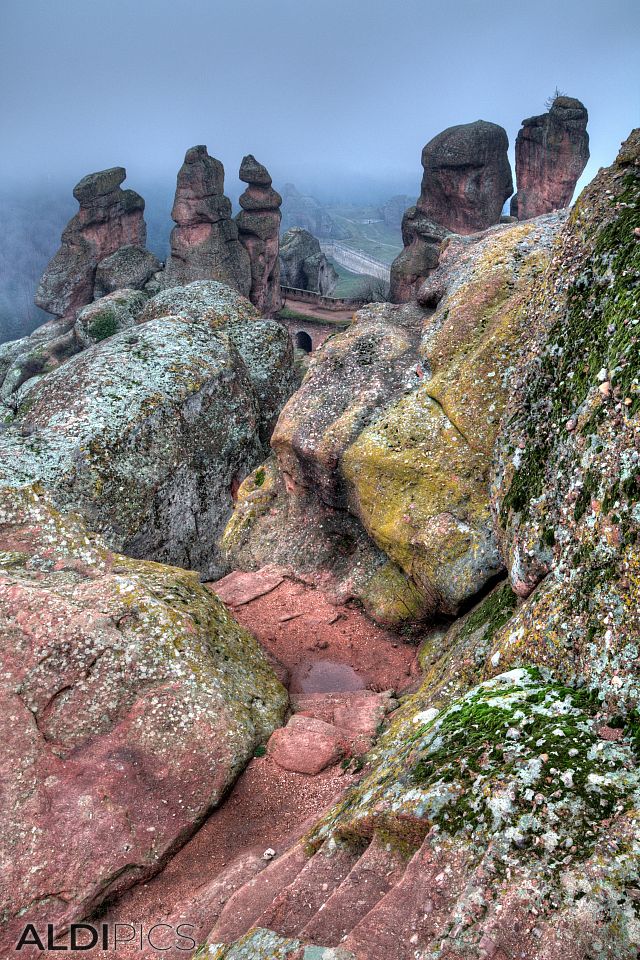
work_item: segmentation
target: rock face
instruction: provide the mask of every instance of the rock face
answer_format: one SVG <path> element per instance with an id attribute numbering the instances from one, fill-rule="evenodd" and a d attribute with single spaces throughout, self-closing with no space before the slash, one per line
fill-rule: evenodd
<path id="1" fill-rule="evenodd" d="M 484 120 L 447 129 L 427 143 L 422 152 L 423 177 L 420 196 L 415 206 L 406 211 L 402 223 L 404 250 L 392 264 L 390 299 L 397 303 L 406 302 L 413 298 L 419 285 L 437 265 L 441 242 L 451 232 L 465 235 L 481 231 L 498 222 L 505 201 L 514 190 L 507 152 L 509 138 L 502 127 Z"/>
<path id="2" fill-rule="evenodd" d="M 224 573 L 215 547 L 230 512 L 236 486 L 263 458 L 260 430 L 267 431 L 293 379 L 292 350 L 286 331 L 273 321 L 258 321 L 251 303 L 221 284 L 210 283 L 191 291 L 189 286 L 164 294 L 150 302 L 146 322 L 110 337 L 76 356 L 38 381 L 1 437 L 0 478 L 14 485 L 37 480 L 50 490 L 60 508 L 80 509 L 92 528 L 103 532 L 111 545 L 127 553 L 192 568 L 211 579 Z M 235 342 L 246 344 L 244 361 Z"/>
<path id="3" fill-rule="evenodd" d="M 177 177 L 177 185 L 172 215 L 176 224 L 171 235 L 171 253 L 161 280 L 163 286 L 170 287 L 203 279 L 212 279 L 228 284 L 245 296 L 249 295 L 251 288 L 251 268 L 248 253 L 239 241 L 237 225 L 232 217 L 231 203 L 224 194 L 224 168 L 220 161 L 209 156 L 205 145 L 189 148 Z"/>
<path id="4" fill-rule="evenodd" d="M 455 126 L 447 129 L 432 139 L 424 148 L 422 154 L 423 178 L 420 198 L 417 203 L 417 210 L 426 217 L 456 233 L 468 234 L 483 230 L 498 222 L 505 202 L 513 191 L 512 176 L 507 154 L 508 140 L 505 130 L 498 125 L 484 121 Z"/>
<path id="5" fill-rule="evenodd" d="M 305 571 L 314 565 L 333 571 L 345 591 L 360 598 L 371 615 L 386 623 L 420 619 L 439 613 L 454 614 L 503 569 L 489 507 L 490 464 L 501 413 L 506 401 L 512 356 L 523 334 L 521 310 L 532 276 L 543 267 L 562 219 L 558 214 L 524 225 L 496 227 L 484 234 L 451 240 L 437 274 L 418 294 L 426 305 L 377 305 L 358 311 L 349 330 L 332 338 L 318 351 L 299 391 L 285 405 L 271 440 L 278 463 L 268 462 L 240 487 L 235 513 L 225 533 L 224 546 L 237 566 L 255 568 L 274 560 Z"/>
<path id="6" fill-rule="evenodd" d="M 74 333 L 80 350 L 85 349 L 126 329 L 134 326 L 137 317 L 147 302 L 147 296 L 138 289 L 119 289 L 96 300 L 79 311 L 74 327 Z"/>
<path id="7" fill-rule="evenodd" d="M 404 303 L 415 300 L 419 286 L 438 265 L 442 241 L 451 233 L 445 228 L 440 226 L 419 212 L 415 205 L 406 210 L 402 219 L 402 236 L 404 249 L 392 263 L 389 296 L 392 303 Z"/>
<path id="8" fill-rule="evenodd" d="M 282 198 L 272 187 L 272 180 L 266 168 L 257 162 L 251 154 L 243 158 L 238 177 L 249 185 L 239 200 L 242 210 L 236 218 L 240 242 L 248 252 L 251 268 L 251 282 L 250 299 L 262 316 L 271 317 L 281 308 L 279 241 L 281 217 L 280 208 Z"/>
<path id="9" fill-rule="evenodd" d="M 39 284 L 35 300 L 37 306 L 57 317 L 73 320 L 78 309 L 93 300 L 96 271 L 99 263 L 125 245 L 144 247 L 146 239 L 146 227 L 143 216 L 144 200 L 132 190 L 122 190 L 120 185 L 126 179 L 126 170 L 120 166 L 86 176 L 75 187 L 73 193 L 80 205 L 80 210 L 67 225 L 62 235 L 61 247 L 48 265 Z"/>
<path id="10" fill-rule="evenodd" d="M 338 275 L 321 250 L 319 240 L 306 230 L 294 226 L 284 234 L 280 248 L 281 281 L 283 285 L 316 292 L 329 296 L 334 289 L 338 281 Z"/>
<path id="11" fill-rule="evenodd" d="M 91 913 L 104 899 L 155 873 L 172 849 L 183 842 L 221 798 L 254 751 L 282 720 L 287 698 L 254 639 L 231 618 L 220 601 L 200 584 L 194 573 L 114 555 L 76 519 L 63 518 L 41 491 L 27 487 L 0 489 L 0 640 L 3 649 L 2 700 L 4 759 L 0 837 L 4 880 L 2 951 L 8 957 L 25 923 L 54 923 L 57 931 Z"/>
<path id="12" fill-rule="evenodd" d="M 511 214 L 523 220 L 566 207 L 570 204 L 577 181 L 582 173 L 589 158 L 589 139 L 586 129 L 588 118 L 587 110 L 579 100 L 559 95 L 554 100 L 548 113 L 524 120 L 516 141 L 516 164 L 517 192 L 511 200 Z"/>

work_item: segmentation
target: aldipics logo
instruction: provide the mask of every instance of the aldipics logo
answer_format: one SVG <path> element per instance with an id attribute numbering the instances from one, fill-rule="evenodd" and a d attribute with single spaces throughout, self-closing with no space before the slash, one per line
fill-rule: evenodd
<path id="1" fill-rule="evenodd" d="M 104 923 L 97 926 L 83 922 L 71 924 L 66 931 L 56 930 L 54 924 L 47 924 L 45 929 L 30 923 L 26 925 L 15 946 L 16 952 L 34 947 L 43 952 L 106 950 L 117 951 L 121 948 L 145 950 L 152 949 L 160 953 L 171 950 L 193 951 L 198 944 L 187 930 L 195 928 L 193 924 L 183 923 L 175 927 L 165 923 L 159 923 L 147 928 L 140 924 L 122 923 Z"/>

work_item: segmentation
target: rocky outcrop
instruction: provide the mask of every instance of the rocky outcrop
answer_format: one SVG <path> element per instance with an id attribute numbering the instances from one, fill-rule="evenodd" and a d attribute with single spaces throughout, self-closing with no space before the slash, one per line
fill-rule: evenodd
<path id="1" fill-rule="evenodd" d="M 251 154 L 243 158 L 239 174 L 240 180 L 249 185 L 239 199 L 242 209 L 236 218 L 240 242 L 248 252 L 251 269 L 251 282 L 250 299 L 262 316 L 271 317 L 281 308 L 279 245 L 281 216 L 280 209 L 282 198 L 272 187 L 272 179 L 264 166 L 258 163 Z"/>
<path id="2" fill-rule="evenodd" d="M 61 247 L 45 269 L 36 294 L 36 305 L 57 317 L 72 321 L 78 309 L 94 300 L 94 285 L 98 264 L 125 245 L 144 247 L 146 239 L 146 227 L 143 216 L 144 200 L 132 190 L 122 190 L 120 185 L 126 179 L 126 170 L 120 166 L 86 176 L 75 187 L 73 193 L 80 206 L 80 210 L 67 225 L 62 235 Z"/>
<path id="3" fill-rule="evenodd" d="M 0 436 L 0 478 L 10 484 L 38 481 L 51 491 L 59 507 L 80 510 L 92 528 L 103 532 L 110 545 L 129 554 L 179 564 L 213 578 L 224 572 L 215 547 L 229 515 L 236 486 L 263 458 L 260 430 L 268 430 L 292 380 L 292 349 L 285 329 L 273 321 L 259 321 L 251 304 L 222 284 L 209 283 L 191 293 L 189 286 L 162 295 L 149 303 L 149 311 L 134 329 L 126 329 L 82 352 L 38 381 L 18 409 L 15 419 Z M 236 343 L 246 344 L 243 361 Z"/>
<path id="4" fill-rule="evenodd" d="M 69 923 L 85 918 L 105 899 L 152 875 L 216 805 L 255 750 L 282 720 L 287 698 L 254 639 L 231 618 L 220 601 L 190 572 L 115 555 L 77 519 L 61 516 L 39 488 L 0 488 L 0 640 L 4 660 L 1 683 L 3 758 L 0 841 L 3 866 L 3 911 L 2 952 L 8 957 L 25 923 L 54 924 L 59 935 Z"/>
<path id="5" fill-rule="evenodd" d="M 200 145 L 189 149 L 178 175 L 172 217 L 176 224 L 171 234 L 171 254 L 159 282 L 166 288 L 197 280 L 212 279 L 228 284 L 245 296 L 249 295 L 251 288 L 251 269 L 248 253 L 239 241 L 237 225 L 232 217 L 231 203 L 224 193 L 224 169 L 222 163 L 208 154 L 206 146 Z"/>
<path id="6" fill-rule="evenodd" d="M 451 234 L 447 229 L 438 225 L 418 211 L 417 206 L 411 206 L 405 213 L 402 219 L 402 236 L 404 249 L 392 263 L 389 296 L 392 303 L 404 303 L 415 300 L 419 286 L 438 265 L 442 241 Z"/>
<path id="7" fill-rule="evenodd" d="M 441 241 L 451 232 L 465 235 L 484 230 L 499 221 L 504 203 L 514 190 L 507 152 L 509 138 L 502 127 L 484 120 L 447 129 L 427 143 L 422 152 L 423 175 L 420 196 L 415 206 L 406 211 L 402 223 L 404 250 L 392 264 L 390 297 L 393 302 L 406 302 L 414 296 L 418 286 L 438 264 Z"/>
<path id="8" fill-rule="evenodd" d="M 422 149 L 423 176 L 420 196 L 417 203 L 417 210 L 426 217 L 455 233 L 468 234 L 483 230 L 498 222 L 505 202 L 513 191 L 512 176 L 507 154 L 508 140 L 505 130 L 498 125 L 483 121 L 450 127 L 435 137 Z"/>
<path id="9" fill-rule="evenodd" d="M 122 247 L 99 263 L 96 272 L 94 288 L 94 298 L 99 298 L 120 289 L 127 289 L 142 290 L 155 273 L 163 267 L 160 261 L 150 251 L 138 246 L 128 245 Z"/>
<path id="10" fill-rule="evenodd" d="M 524 120 L 515 144 L 517 191 L 511 202 L 511 214 L 523 220 L 566 207 L 570 204 L 576 184 L 589 158 L 589 139 L 586 129 L 588 118 L 587 110 L 579 100 L 560 95 L 555 98 L 548 113 Z"/>
<path id="11" fill-rule="evenodd" d="M 321 250 L 319 240 L 306 230 L 294 226 L 284 234 L 280 247 L 281 282 L 285 286 L 317 292 L 323 295 L 330 295 L 338 282 L 338 275 Z"/>
<path id="12" fill-rule="evenodd" d="M 134 325 L 138 316 L 149 299 L 141 290 L 119 289 L 96 300 L 79 311 L 73 328 L 79 351 L 108 338 Z"/>
<path id="13" fill-rule="evenodd" d="M 512 355 L 523 335 L 521 308 L 532 277 L 543 267 L 562 219 L 558 214 L 524 225 L 496 227 L 472 238 L 452 238 L 432 286 L 419 290 L 425 305 L 377 305 L 358 311 L 349 330 L 330 339 L 316 354 L 300 390 L 286 403 L 271 440 L 277 461 L 263 465 L 259 485 L 255 472 L 240 488 L 235 513 L 225 533 L 224 545 L 238 566 L 259 567 L 273 559 L 305 571 L 318 565 L 331 571 L 382 623 L 417 620 L 440 613 L 454 614 L 503 569 L 489 508 L 489 475 L 494 443 L 507 394 Z"/>

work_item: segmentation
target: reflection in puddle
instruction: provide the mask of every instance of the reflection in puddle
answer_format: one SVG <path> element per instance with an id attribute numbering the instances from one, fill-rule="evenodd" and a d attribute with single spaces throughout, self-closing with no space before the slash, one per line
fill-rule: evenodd
<path id="1" fill-rule="evenodd" d="M 290 693 L 322 693 L 360 690 L 365 688 L 365 682 L 350 665 L 327 660 L 312 662 L 304 662 L 300 664 L 292 671 L 290 687 Z"/>

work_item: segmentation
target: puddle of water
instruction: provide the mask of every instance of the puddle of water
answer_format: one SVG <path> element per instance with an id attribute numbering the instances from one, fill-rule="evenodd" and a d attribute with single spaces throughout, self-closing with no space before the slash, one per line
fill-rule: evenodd
<path id="1" fill-rule="evenodd" d="M 290 693 L 319 693 L 340 692 L 360 690 L 365 688 L 365 682 L 352 667 L 347 664 L 326 660 L 309 663 L 301 663 L 292 671 L 290 687 Z"/>

